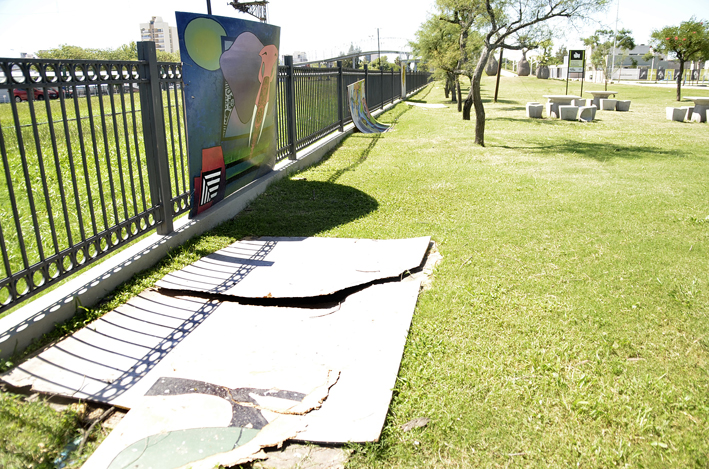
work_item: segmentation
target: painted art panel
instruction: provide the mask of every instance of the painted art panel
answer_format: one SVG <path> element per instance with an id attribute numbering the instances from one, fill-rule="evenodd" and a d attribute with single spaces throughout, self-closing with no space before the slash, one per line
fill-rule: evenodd
<path id="1" fill-rule="evenodd" d="M 388 125 L 382 124 L 376 121 L 369 111 L 366 100 L 365 80 L 360 80 L 348 86 L 348 96 L 350 111 L 353 121 L 358 130 L 363 133 L 382 133 L 389 129 Z"/>
<path id="2" fill-rule="evenodd" d="M 175 12 L 182 59 L 189 155 L 189 167 L 191 190 L 191 217 L 207 209 L 231 193 L 272 170 L 275 164 L 277 144 L 276 105 L 280 28 L 272 25 L 232 18 L 194 13 Z"/>

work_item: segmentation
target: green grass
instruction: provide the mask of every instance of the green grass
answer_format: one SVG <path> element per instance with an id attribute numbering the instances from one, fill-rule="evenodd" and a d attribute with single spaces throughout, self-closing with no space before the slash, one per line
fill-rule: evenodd
<path id="1" fill-rule="evenodd" d="M 436 84 L 413 99 L 449 104 L 448 109 L 426 109 L 399 104 L 378 119 L 395 125 L 390 132 L 379 135 L 353 134 L 323 163 L 276 184 L 235 219 L 171 252 L 157 267 L 140 274 L 95 309 L 83 312 L 44 341 L 72 331 L 129 299 L 164 275 L 244 236 L 270 235 L 393 238 L 431 235 L 443 256 L 431 289 L 421 292 L 381 441 L 356 447 L 348 467 L 615 467 L 708 467 L 709 458 L 709 221 L 708 125 L 665 121 L 664 106 L 675 106 L 673 89 L 619 85 L 619 99 L 632 99 L 631 113 L 599 112 L 594 123 L 526 119 L 524 106 L 527 101 L 543 102 L 543 94 L 564 94 L 564 82 L 531 78 L 502 78 L 498 104 L 490 102 L 495 80 L 484 79 L 487 119 L 486 148 L 473 146 L 473 122 L 464 122 Z M 432 419 L 428 426 L 405 433 L 399 426 L 418 416 Z M 63 435 L 59 425 L 47 435 Z M 575 82 L 568 92 L 579 93 Z"/>
<path id="2" fill-rule="evenodd" d="M 133 111 L 133 106 L 140 107 L 139 95 L 127 93 L 123 97 L 119 94 L 99 97 L 60 100 L 23 102 L 16 105 L 0 104 L 0 124 L 2 135 L 3 156 L 0 160 L 0 222 L 7 252 L 8 269 L 4 262 L 0 262 L 0 278 L 5 278 L 70 247 L 83 240 L 104 232 L 119 223 L 140 214 L 152 206 L 140 109 Z M 165 113 L 167 136 L 174 144 L 168 145 L 170 174 L 173 193 L 184 191 L 185 176 L 181 174 L 180 155 L 186 155 L 186 143 L 183 130 L 181 143 L 178 138 L 174 91 L 170 91 L 170 111 Z M 107 234 L 84 252 L 79 252 L 74 262 L 67 256 L 49 266 L 47 275 L 53 279 L 62 271 L 77 270 L 76 266 L 96 257 L 120 241 L 117 235 Z M 152 217 L 135 224 L 130 231 L 136 235 L 139 224 L 143 229 L 153 222 Z M 46 282 L 46 276 L 38 270 L 32 274 L 35 283 Z M 0 290 L 0 304 L 5 303 L 11 295 L 6 287 Z M 27 279 L 19 279 L 18 291 L 27 289 Z M 19 229 L 15 222 L 15 209 L 20 220 Z M 163 100 L 168 104 L 168 92 L 163 92 Z M 38 122 L 36 129 L 30 123 Z"/>

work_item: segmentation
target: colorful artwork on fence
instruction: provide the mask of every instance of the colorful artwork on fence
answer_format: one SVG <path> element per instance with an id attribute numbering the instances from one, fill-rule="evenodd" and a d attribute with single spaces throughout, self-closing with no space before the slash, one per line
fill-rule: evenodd
<path id="1" fill-rule="evenodd" d="M 192 13 L 176 12 L 176 17 L 182 60 L 188 139 L 192 202 L 190 217 L 207 209 L 227 195 L 272 170 L 274 165 L 277 146 L 276 104 L 280 27 L 232 18 Z"/>
<path id="2" fill-rule="evenodd" d="M 376 121 L 371 115 L 366 102 L 365 89 L 365 80 L 360 80 L 348 86 L 349 105 L 352 118 L 355 125 L 362 133 L 381 133 L 387 131 L 389 126 Z"/>

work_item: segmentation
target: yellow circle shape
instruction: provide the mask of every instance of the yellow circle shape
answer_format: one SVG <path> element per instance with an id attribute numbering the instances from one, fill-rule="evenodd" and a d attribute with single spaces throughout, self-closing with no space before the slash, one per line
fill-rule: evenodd
<path id="1" fill-rule="evenodd" d="M 193 59 L 196 64 L 205 69 L 213 71 L 220 68 L 220 59 L 222 52 L 222 36 L 226 36 L 226 32 L 220 24 L 212 19 L 204 18 L 197 18 L 189 22 L 185 29 L 184 38 L 188 54 Z"/>

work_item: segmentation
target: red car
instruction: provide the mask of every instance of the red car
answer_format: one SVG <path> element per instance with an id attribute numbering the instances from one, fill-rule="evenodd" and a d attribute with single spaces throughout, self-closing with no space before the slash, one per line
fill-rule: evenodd
<path id="1" fill-rule="evenodd" d="M 26 89 L 14 89 L 13 92 L 15 101 L 17 102 L 26 101 L 28 98 L 28 94 Z M 44 89 L 40 88 L 34 88 L 34 100 L 45 100 L 45 93 Z M 46 92 L 49 99 L 57 99 L 59 96 L 57 88 L 47 88 Z"/>

